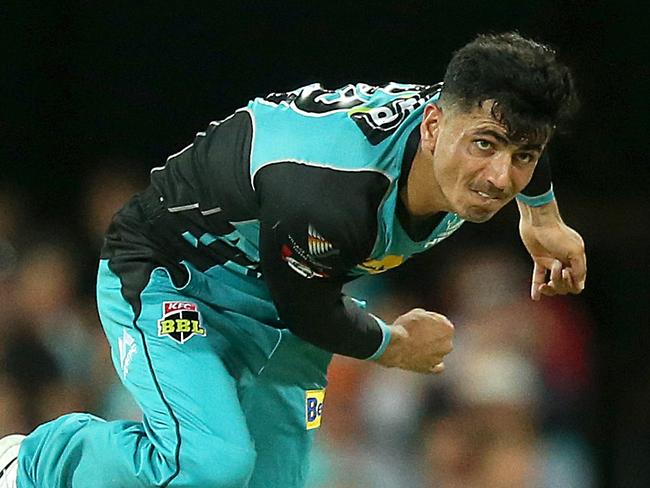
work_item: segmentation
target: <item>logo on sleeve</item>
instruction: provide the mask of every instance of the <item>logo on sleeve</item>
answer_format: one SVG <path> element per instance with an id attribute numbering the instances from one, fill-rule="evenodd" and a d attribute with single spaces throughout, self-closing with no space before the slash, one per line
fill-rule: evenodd
<path id="1" fill-rule="evenodd" d="M 163 302 L 163 316 L 158 322 L 158 335 L 161 337 L 167 336 L 181 344 L 186 342 L 195 335 L 206 336 L 206 331 L 202 326 L 202 322 L 201 315 L 196 304 L 189 302 Z"/>
<path id="2" fill-rule="evenodd" d="M 308 229 L 308 235 L 307 240 L 309 253 L 313 258 L 326 257 L 333 254 L 337 254 L 339 250 L 335 250 L 331 242 L 327 240 L 320 234 L 316 230 L 310 223 Z"/>
<path id="3" fill-rule="evenodd" d="M 326 273 L 313 269 L 313 267 L 304 260 L 299 260 L 290 247 L 286 244 L 281 247 L 281 256 L 282 258 L 292 270 L 305 278 L 310 279 L 315 277 L 320 278 L 324 278 L 328 276 Z"/>
<path id="4" fill-rule="evenodd" d="M 305 413 L 306 411 L 306 430 L 316 429 L 315 428 L 320 428 L 325 394 L 325 389 L 319 390 L 309 390 L 305 392 L 306 404 Z"/>
<path id="5" fill-rule="evenodd" d="M 118 347 L 120 359 L 120 365 L 123 373 L 123 377 L 126 378 L 129 372 L 129 368 L 132 360 L 137 351 L 137 346 L 133 337 L 132 337 L 125 328 L 122 337 L 118 337 Z"/>
<path id="6" fill-rule="evenodd" d="M 291 234 L 287 235 L 288 242 L 281 247 L 281 257 L 289 266 L 293 270 L 302 276 L 309 279 L 314 278 L 326 278 L 331 276 L 332 267 L 324 262 L 323 259 L 340 254 L 340 250 L 335 248 L 333 244 L 326 239 L 309 223 L 307 231 L 306 239 L 295 239 Z"/>

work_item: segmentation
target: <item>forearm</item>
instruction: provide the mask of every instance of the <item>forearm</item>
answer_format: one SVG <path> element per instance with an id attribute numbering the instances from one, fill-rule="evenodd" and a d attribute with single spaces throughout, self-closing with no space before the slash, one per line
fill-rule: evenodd
<path id="1" fill-rule="evenodd" d="M 527 186 L 521 191 L 520 196 L 536 198 L 552 189 L 552 176 L 550 159 L 546 150 L 540 157 L 540 159 L 536 166 L 535 170 L 531 179 Z"/>
<path id="2" fill-rule="evenodd" d="M 350 299 L 344 296 L 332 303 L 321 293 L 309 299 L 301 297 L 297 300 L 293 298 L 282 302 L 276 299 L 280 318 L 294 334 L 306 341 L 330 352 L 359 359 L 376 359 L 382 356 L 391 339 L 390 328 L 378 319 L 361 309 Z"/>
<path id="3" fill-rule="evenodd" d="M 536 167 L 531 180 L 528 184 L 516 197 L 518 204 L 522 203 L 529 207 L 545 207 L 555 199 L 551 177 L 550 161 L 546 151 L 542 156 Z M 539 213 L 545 213 L 550 210 L 544 209 Z"/>
<path id="4" fill-rule="evenodd" d="M 343 264 L 316 259 L 309 253 L 310 247 L 307 241 L 308 226 L 295 230 L 277 217 L 271 216 L 262 219 L 260 233 L 260 264 L 262 273 L 277 309 L 279 317 L 285 326 L 302 339 L 330 352 L 360 359 L 376 359 L 383 353 L 390 339 L 390 329 L 383 322 L 362 310 L 355 302 L 341 294 L 344 277 L 331 275 L 344 275 L 346 270 Z M 340 257 L 345 251 L 334 254 L 334 258 Z"/>

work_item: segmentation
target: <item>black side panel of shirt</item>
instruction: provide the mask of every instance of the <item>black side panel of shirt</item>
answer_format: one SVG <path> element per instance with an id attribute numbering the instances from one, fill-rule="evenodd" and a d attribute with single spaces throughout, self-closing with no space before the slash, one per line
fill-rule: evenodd
<path id="1" fill-rule="evenodd" d="M 198 203 L 198 207 L 194 212 L 182 213 L 213 232 L 220 230 L 213 228 L 223 221 L 240 221 L 256 218 L 258 211 L 257 204 L 249 178 L 249 165 L 253 127 L 249 113 L 244 110 L 221 122 L 214 122 L 203 132 L 198 134 L 191 146 L 169 158 L 164 168 L 153 172 L 151 177 L 152 185 L 164 198 L 164 203 L 167 208 L 177 208 Z M 204 214 L 219 208 L 220 212 Z"/>
<path id="2" fill-rule="evenodd" d="M 229 221 L 256 219 L 259 213 L 256 198 L 249 180 L 249 164 L 252 133 L 252 123 L 249 113 L 242 111 L 223 121 L 210 124 L 206 131 L 198 134 L 192 144 L 169 158 L 165 166 L 152 172 L 150 187 L 130 200 L 115 216 L 108 230 L 102 251 L 102 258 L 109 259 L 109 266 L 121 278 L 123 295 L 133 306 L 139 302 L 139 295 L 149 281 L 151 271 L 158 266 L 164 266 L 169 271 L 175 283 L 180 286 L 188 280 L 186 268 L 179 263 L 186 259 L 199 269 L 204 270 L 229 260 L 251 267 L 255 265 L 237 249 L 219 241 L 208 246 L 198 243 L 194 247 L 181 236 L 187 231 L 197 238 L 206 233 L 221 235 L 230 233 L 234 228 Z"/>

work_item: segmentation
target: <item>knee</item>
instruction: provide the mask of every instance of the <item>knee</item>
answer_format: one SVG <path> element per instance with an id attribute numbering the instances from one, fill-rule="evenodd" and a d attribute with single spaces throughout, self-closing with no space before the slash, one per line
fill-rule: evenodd
<path id="1" fill-rule="evenodd" d="M 245 488 L 252 475 L 256 459 L 256 453 L 251 442 L 247 442 L 246 445 L 233 445 L 216 438 L 212 438 L 181 445 L 179 460 L 179 486 L 190 488 Z M 172 486 L 177 486 L 174 482 Z"/>

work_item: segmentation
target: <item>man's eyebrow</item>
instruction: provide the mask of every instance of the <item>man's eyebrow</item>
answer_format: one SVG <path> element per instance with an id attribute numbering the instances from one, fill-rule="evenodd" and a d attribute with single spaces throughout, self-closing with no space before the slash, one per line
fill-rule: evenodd
<path id="1" fill-rule="evenodd" d="M 510 139 L 503 134 L 496 131 L 492 129 L 479 129 L 474 135 L 486 135 L 492 137 L 501 143 L 505 145 L 511 144 Z"/>
<path id="2" fill-rule="evenodd" d="M 492 129 L 479 129 L 475 135 L 487 135 L 492 137 L 501 143 L 505 145 L 516 145 L 521 150 L 531 150 L 542 151 L 543 145 L 538 143 L 517 144 L 505 135 Z"/>
<path id="3" fill-rule="evenodd" d="M 528 143 L 529 144 L 525 144 L 519 145 L 519 149 L 522 150 L 531 150 L 535 151 L 542 152 L 543 146 L 542 144 Z"/>

